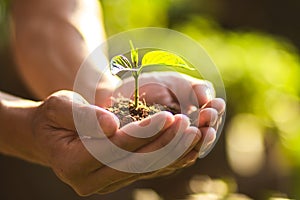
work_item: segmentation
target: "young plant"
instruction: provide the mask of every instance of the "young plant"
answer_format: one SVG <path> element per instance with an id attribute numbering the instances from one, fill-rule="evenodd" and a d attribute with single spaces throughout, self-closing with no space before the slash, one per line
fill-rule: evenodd
<path id="1" fill-rule="evenodd" d="M 188 70 L 196 70 L 189 66 L 181 57 L 169 52 L 160 50 L 151 51 L 145 54 L 142 59 L 140 64 L 139 61 L 138 49 L 134 48 L 132 41 L 130 41 L 131 51 L 130 50 L 131 59 L 131 63 L 126 57 L 122 55 L 118 55 L 112 58 L 110 65 L 111 74 L 116 75 L 120 72 L 125 71 L 130 71 L 135 81 L 134 100 L 134 104 L 137 109 L 137 105 L 138 107 L 139 93 L 138 78 L 144 68 L 148 67 L 161 66 L 166 66 L 174 68 L 178 68 Z"/>

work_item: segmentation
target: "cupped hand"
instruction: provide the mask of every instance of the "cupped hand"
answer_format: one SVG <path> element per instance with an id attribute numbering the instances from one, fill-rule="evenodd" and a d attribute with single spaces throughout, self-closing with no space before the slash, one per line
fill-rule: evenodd
<path id="1" fill-rule="evenodd" d="M 190 126 L 189 119 L 183 115 L 173 115 L 167 112 L 161 112 L 140 122 L 131 123 L 122 128 L 119 128 L 119 122 L 113 114 L 102 108 L 88 104 L 80 95 L 69 91 L 62 91 L 52 95 L 37 107 L 33 113 L 32 132 L 33 132 L 36 150 L 45 164 L 52 168 L 60 179 L 71 186 L 79 195 L 87 195 L 95 193 L 106 193 L 114 191 L 131 183 L 137 180 L 151 177 L 155 177 L 171 173 L 176 170 L 190 165 L 195 162 L 200 150 L 199 145 L 203 134 L 207 134 L 208 130 L 199 131 L 199 129 Z M 167 165 L 152 171 L 151 170 L 138 173 L 130 172 L 130 170 L 141 170 L 145 163 L 158 163 L 163 162 L 166 158 L 170 158 L 178 151 L 181 156 Z M 176 145 L 171 146 L 161 155 L 155 157 L 151 160 L 135 159 L 136 153 L 145 154 L 159 150 L 169 144 L 174 138 L 178 138 Z M 149 125 L 151 130 L 158 132 L 149 137 L 134 137 L 131 135 L 139 135 L 143 134 L 142 130 Z M 112 150 L 112 146 L 108 144 L 107 138 L 115 145 L 124 150 L 132 153 L 126 154 L 116 154 Z M 111 159 L 106 164 L 95 158 L 98 155 Z M 78 128 L 78 124 L 74 123 L 74 116 L 78 116 L 81 120 L 80 124 L 85 127 Z M 97 129 L 96 125 L 90 123 L 95 117 L 101 129 Z M 118 170 L 115 166 L 125 167 L 127 171 Z M 185 144 L 185 151 L 181 153 L 182 149 L 182 144 Z"/>
<path id="2" fill-rule="evenodd" d="M 225 101 L 220 98 L 215 98 L 215 89 L 210 81 L 196 79 L 189 76 L 173 72 L 152 72 L 142 74 L 139 78 L 140 92 L 139 90 L 140 99 L 145 99 L 146 102 L 150 104 L 159 104 L 168 106 L 179 113 L 183 113 L 190 117 L 192 124 L 200 129 L 203 134 L 201 148 L 201 154 L 204 154 L 207 149 L 212 145 L 215 140 L 219 125 L 221 124 L 223 115 L 225 111 Z M 124 80 L 122 85 L 114 91 L 113 97 L 120 95 L 131 98 L 133 98 L 134 84 L 132 77 Z"/>

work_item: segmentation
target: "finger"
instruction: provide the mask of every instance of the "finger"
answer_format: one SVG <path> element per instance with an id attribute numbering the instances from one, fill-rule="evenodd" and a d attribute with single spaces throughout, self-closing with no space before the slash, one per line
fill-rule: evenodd
<path id="1" fill-rule="evenodd" d="M 184 167 L 186 163 L 187 163 L 191 162 L 189 161 L 190 157 L 186 155 L 188 155 L 192 153 L 190 152 L 195 152 L 191 154 L 197 154 L 197 151 L 194 150 L 195 146 L 200 142 L 201 137 L 201 133 L 199 129 L 195 127 L 189 127 L 185 132 L 183 136 L 177 146 L 172 150 L 172 154 L 171 154 L 167 156 L 172 156 L 173 152 L 179 151 L 181 154 L 181 156 L 168 167 L 166 168 L 171 168 L 175 169 Z M 183 152 L 181 146 L 184 145 L 189 147 Z"/>
<path id="2" fill-rule="evenodd" d="M 140 98 L 144 99 L 146 100 L 148 104 L 158 104 L 167 106 L 168 109 L 166 109 L 174 114 L 181 113 L 181 109 L 178 103 L 178 99 L 177 99 L 175 94 L 163 84 L 155 83 L 150 83 L 152 84 L 147 84 L 143 86 L 141 86 L 140 91 Z M 156 91 L 154 94 L 151 92 L 148 91 Z"/>
<path id="3" fill-rule="evenodd" d="M 225 112 L 226 104 L 224 100 L 220 98 L 215 98 L 213 99 L 202 107 L 203 109 L 208 108 L 214 108 L 218 113 L 218 117 L 217 121 L 213 126 L 214 129 L 217 130 L 218 130 L 218 129 L 222 122 L 223 116 Z"/>
<path id="4" fill-rule="evenodd" d="M 218 113 L 215 109 L 211 108 L 204 108 L 206 109 L 197 110 L 189 114 L 189 118 L 191 119 L 192 123 L 192 125 L 199 127 L 206 127 L 208 126 L 215 127 L 217 123 L 219 117 Z"/>
<path id="5" fill-rule="evenodd" d="M 115 134 L 119 126 L 119 121 L 117 117 L 112 113 L 102 108 L 96 106 L 90 105 L 82 105 L 74 103 L 73 105 L 73 109 L 74 123 L 75 123 L 78 134 L 82 137 L 86 137 L 99 138 L 110 137 Z"/>
<path id="6" fill-rule="evenodd" d="M 174 94 L 172 92 L 167 85 L 160 81 L 153 73 L 148 73 L 153 75 L 142 74 L 140 78 L 139 79 L 139 95 L 140 99 L 146 99 L 147 103 L 152 104 L 157 104 L 166 105 L 168 106 L 173 104 L 176 103 L 176 98 Z M 122 86 L 118 88 L 114 95 L 116 98 L 120 94 L 125 97 L 129 98 L 133 98 L 134 94 L 134 87 L 133 80 L 129 78 L 124 80 Z M 157 91 L 155 93 L 151 92 L 153 91 Z"/>
<path id="7" fill-rule="evenodd" d="M 194 149 L 195 149 L 196 145 L 201 141 L 202 135 L 201 131 L 197 127 L 193 127 L 193 126 L 187 129 L 185 133 L 186 135 L 185 136 L 191 137 L 186 134 L 192 135 L 194 135 L 194 138 L 192 143 L 191 141 L 189 148 L 184 152 L 180 158 L 180 159 L 184 157 L 188 154 Z M 187 141 L 186 142 L 187 144 Z"/>
<path id="8" fill-rule="evenodd" d="M 195 149 L 195 147 L 200 141 L 201 137 L 201 133 L 199 129 L 195 127 L 189 127 L 185 132 L 183 136 L 178 144 L 172 151 L 172 152 L 177 151 L 179 150 L 182 153 L 180 157 L 175 161 L 167 167 L 162 169 L 158 171 L 159 175 L 161 172 L 159 171 L 173 171 L 184 167 L 189 163 L 195 160 L 195 157 L 197 157 L 198 153 Z M 180 148 L 180 145 L 189 145 L 188 149 L 185 150 L 185 152 L 182 152 L 182 148 Z M 192 155 L 196 155 L 197 156 L 192 156 Z M 193 139 L 192 141 L 190 140 Z M 171 155 L 166 155 L 169 156 Z"/>
<path id="9" fill-rule="evenodd" d="M 130 123 L 123 127 L 117 132 L 115 136 L 111 138 L 111 141 L 118 146 L 128 151 L 133 151 L 145 145 L 154 140 L 162 134 L 166 130 L 175 122 L 175 118 L 170 112 L 162 111 L 148 118 L 138 122 L 134 122 Z"/>
<path id="10" fill-rule="evenodd" d="M 141 174 L 133 174 L 125 172 L 120 171 L 116 171 L 106 166 L 107 167 L 100 168 L 96 173 L 95 175 L 90 182 L 94 185 L 99 185 L 103 184 L 103 177 L 99 178 L 97 178 L 97 174 L 101 175 L 101 174 L 105 173 L 105 175 L 104 179 L 109 178 L 110 185 L 109 185 L 105 188 L 101 188 L 98 192 L 102 193 L 104 192 L 111 191 L 130 183 L 140 178 Z M 174 136 L 174 132 L 178 132 L 174 130 L 180 129 L 180 124 L 183 120 L 179 117 L 181 116 L 176 116 L 175 122 L 172 125 L 165 133 L 155 140 L 155 142 L 144 147 L 139 150 L 138 153 L 145 153 L 154 150 L 163 146 L 169 142 Z M 117 162 L 119 166 L 124 165 L 122 166 L 127 166 L 128 169 L 135 169 L 140 168 L 140 170 L 143 170 L 144 166 L 137 166 L 136 163 L 146 163 L 144 160 L 140 160 L 136 162 L 135 158 L 131 157 L 128 157 L 121 160 L 118 160 Z M 186 125 L 185 128 L 181 128 L 185 130 L 189 123 L 185 121 Z"/>
<path id="11" fill-rule="evenodd" d="M 191 103 L 199 108 L 200 108 L 214 98 L 215 94 L 214 88 L 213 87 L 211 83 L 207 81 L 202 81 L 202 82 L 195 84 L 194 83 L 192 87 L 193 89 L 191 90 L 190 97 Z"/>
<path id="12" fill-rule="evenodd" d="M 190 151 L 183 157 L 178 160 L 174 163 L 167 167 L 151 173 L 145 174 L 142 175 L 142 179 L 149 179 L 157 177 L 169 175 L 175 172 L 180 169 L 190 166 L 195 163 L 195 162 L 198 157 L 198 152 L 194 150 L 193 150 L 191 151 Z"/>
<path id="13" fill-rule="evenodd" d="M 190 93 L 192 89 L 192 82 L 193 82 L 191 77 L 179 73 L 173 72 L 170 72 L 166 73 L 148 73 L 144 76 L 146 80 L 149 76 L 155 77 L 155 81 L 159 83 L 160 86 L 164 87 L 166 92 L 167 92 L 169 97 L 171 97 L 172 101 L 168 99 L 166 99 L 170 101 L 165 105 L 170 105 L 175 103 L 180 106 L 180 107 L 181 108 L 176 110 L 181 110 L 181 113 L 186 113 L 190 106 L 190 98 L 189 100 Z"/>
<path id="14" fill-rule="evenodd" d="M 171 126 L 174 121 L 174 118 L 172 114 L 168 112 L 160 112 L 150 117 L 139 122 L 131 123 L 118 130 L 112 137 L 108 138 L 95 139 L 87 138 L 81 138 L 87 149 L 100 161 L 104 164 L 108 165 L 110 163 L 129 156 L 135 151 L 145 145 L 151 142 L 164 133 L 166 129 Z M 144 132 L 148 135 L 155 133 L 156 134 L 149 137 L 143 137 Z"/>
<path id="15" fill-rule="evenodd" d="M 126 78 L 122 81 L 122 85 L 113 92 L 112 96 L 115 98 L 117 98 L 121 96 L 126 98 L 130 98 L 133 97 L 134 91 L 134 78 L 132 77 L 128 77 L 130 78 Z"/>
<path id="16" fill-rule="evenodd" d="M 48 115 L 57 126 L 57 127 L 75 131 L 77 130 L 80 136 L 101 137 L 101 134 L 108 136 L 110 136 L 115 133 L 119 125 L 119 122 L 115 115 L 104 109 L 99 107 L 88 104 L 86 100 L 80 95 L 76 93 L 69 91 L 61 91 L 55 93 L 49 97 L 45 101 L 44 106 L 47 110 Z"/>
<path id="17" fill-rule="evenodd" d="M 175 121 L 169 129 L 152 143 L 138 150 L 138 153 L 146 153 L 157 150 L 163 147 L 171 141 L 174 138 L 176 133 L 179 129 L 183 129 L 185 135 L 181 137 L 181 139 L 178 143 L 178 145 L 185 145 L 188 143 L 190 148 L 193 148 L 198 141 L 200 140 L 199 131 L 197 128 L 191 127 L 186 129 L 189 124 L 188 121 L 183 120 L 187 118 L 182 119 L 181 116 L 175 116 Z M 104 167 L 99 170 L 99 175 L 105 173 L 104 179 L 108 176 L 110 184 L 105 188 L 101 188 L 97 193 L 104 193 L 115 190 L 132 182 L 140 178 L 141 174 L 137 175 L 125 172 L 117 171 L 108 167 Z M 119 165 L 131 165 L 135 163 L 145 163 L 150 162 L 144 160 L 137 162 L 129 158 L 125 158 L 118 161 Z M 95 178 L 88 183 L 92 183 L 95 185 L 99 185 L 104 184 L 100 181 L 104 178 Z M 128 166 L 128 170 L 134 168 L 134 169 L 139 168 L 142 170 L 145 166 Z M 180 127 L 182 122 L 185 123 L 185 127 Z M 166 157 L 162 154 L 160 159 L 164 159 Z M 157 157 L 156 160 L 153 160 L 149 163 L 157 162 Z M 192 142 L 186 142 L 191 139 L 195 139 Z M 183 166 L 179 163 L 177 163 L 179 168 Z M 157 176 L 163 175 L 162 173 L 158 173 Z M 185 157 L 185 160 L 181 162 L 187 162 Z M 192 135 L 194 137 L 189 137 Z M 175 148 L 172 152 L 176 150 Z M 97 175 L 94 176 L 97 177 Z M 145 173 L 148 174 L 150 173 Z M 142 176 L 145 177 L 147 176 Z"/>
<path id="18" fill-rule="evenodd" d="M 183 136 L 179 142 L 177 146 L 174 147 L 173 152 L 178 150 L 181 151 L 181 156 L 178 158 L 179 159 L 173 162 L 176 163 L 192 151 L 199 142 L 200 142 L 201 138 L 201 133 L 199 129 L 195 127 L 188 127 L 185 131 Z M 183 145 L 184 145 L 188 147 L 189 148 L 186 148 L 184 152 L 183 152 L 181 147 L 179 147 Z M 170 156 L 169 154 L 168 156 Z M 173 165 L 172 163 L 171 165 Z"/>
<path id="19" fill-rule="evenodd" d="M 135 153 L 130 153 L 126 155 L 122 155 L 124 159 L 120 159 L 114 162 L 109 163 L 110 166 L 114 166 L 113 168 L 121 169 L 128 172 L 141 173 L 153 171 L 159 169 L 168 165 L 176 159 L 182 155 L 182 153 L 190 146 L 182 146 L 186 144 L 180 144 L 183 148 L 182 152 L 178 152 L 178 149 L 175 149 L 176 146 L 180 146 L 178 144 L 183 136 L 185 131 L 188 127 L 190 123 L 187 117 L 182 115 L 176 115 L 174 122 L 168 129 L 163 132 L 160 137 L 156 138 L 153 142 L 151 142 L 137 150 Z M 117 158 L 121 156 L 116 155 Z M 190 137 L 189 139 L 194 139 Z"/>
<path id="20" fill-rule="evenodd" d="M 218 119 L 218 113 L 215 109 L 211 108 L 207 108 L 200 110 L 199 114 L 199 118 L 198 127 L 210 126 L 214 126 L 216 123 Z"/>
<path id="21" fill-rule="evenodd" d="M 94 100 L 95 105 L 99 106 L 100 107 L 105 108 L 109 107 L 113 105 L 113 99 L 111 98 L 113 95 L 113 91 L 110 90 L 113 88 L 109 88 L 103 87 L 105 88 L 98 89 L 95 94 L 95 102 Z"/>
<path id="22" fill-rule="evenodd" d="M 216 138 L 216 130 L 214 128 L 210 127 L 202 127 L 204 128 L 200 128 L 202 135 L 202 137 L 200 143 L 196 145 L 195 150 L 199 151 L 199 156 L 203 155 L 209 151 Z"/>
<path id="23" fill-rule="evenodd" d="M 120 131 L 121 133 L 126 134 L 135 138 L 149 138 L 153 136 L 159 132 L 165 130 L 173 122 L 174 118 L 171 113 L 164 111 L 160 112 L 155 114 L 155 115 L 141 121 L 138 121 L 130 123 L 121 128 Z"/>
<path id="24" fill-rule="evenodd" d="M 184 157 L 183 157 L 176 162 L 169 166 L 168 168 L 171 170 L 171 169 L 176 170 L 190 166 L 195 163 L 195 162 L 198 157 L 198 152 L 194 150 L 189 151 Z"/>
<path id="25" fill-rule="evenodd" d="M 163 148 L 171 142 L 179 132 L 182 133 L 184 133 L 188 127 L 190 123 L 189 124 L 189 120 L 186 116 L 182 115 L 175 115 L 173 124 L 158 138 L 156 140 L 140 149 L 139 149 L 138 153 L 147 153 L 159 150 L 159 149 Z M 196 130 L 193 129 L 191 132 Z"/>
<path id="26" fill-rule="evenodd" d="M 213 99 L 204 105 L 202 108 L 213 108 L 217 110 L 219 115 L 224 113 L 225 112 L 226 104 L 224 100 L 220 98 L 215 98 Z"/>
<path id="27" fill-rule="evenodd" d="M 146 153 L 156 151 L 164 147 L 169 144 L 172 139 L 174 139 L 175 135 L 178 130 L 179 127 L 174 125 L 174 126 L 170 128 L 161 136 L 152 143 L 140 149 L 139 149 L 138 153 Z M 178 146 L 187 145 L 188 147 L 185 152 L 181 152 L 182 156 L 180 157 L 183 157 L 190 151 L 194 148 L 196 144 L 200 141 L 201 137 L 201 133 L 199 129 L 195 127 L 189 127 L 185 129 L 185 130 L 182 137 L 181 137 L 179 142 L 177 144 L 172 151 Z M 178 148 L 181 149 L 183 148 Z"/>
<path id="28" fill-rule="evenodd" d="M 162 105 L 169 105 L 175 102 L 172 95 L 169 94 L 171 93 L 169 90 L 165 85 L 158 83 L 150 83 L 148 84 L 141 85 L 140 90 L 140 96 L 141 98 L 145 98 L 149 104 L 156 104 L 158 103 Z M 153 94 L 152 92 L 150 94 L 150 91 L 157 91 Z"/>
<path id="29" fill-rule="evenodd" d="M 61 128 L 65 128 L 65 129 L 74 131 L 76 130 L 73 117 L 72 106 L 73 99 L 75 99 L 79 102 L 78 98 L 83 100 L 81 101 L 85 100 L 83 98 L 79 98 L 80 95 L 76 93 L 69 91 L 60 91 L 53 94 L 46 99 L 44 101 L 41 108 L 46 110 L 47 117 L 51 119 L 54 124 Z"/>
<path id="30" fill-rule="evenodd" d="M 98 193 L 102 193 L 101 194 L 113 191 L 119 188 L 129 184 L 133 182 L 138 179 L 143 178 L 143 179 L 147 178 L 151 178 L 166 175 L 172 173 L 177 169 L 179 168 L 186 167 L 186 166 L 191 164 L 196 160 L 198 153 L 195 151 L 190 152 L 189 149 L 187 153 L 177 162 L 171 166 L 167 168 L 161 169 L 158 171 L 147 173 L 138 174 L 138 176 L 132 175 L 126 173 L 122 173 L 118 172 L 118 176 L 117 177 L 119 181 L 118 182 L 116 178 L 110 185 L 106 187 L 101 189 Z M 197 135 L 199 137 L 195 137 L 190 147 L 191 148 L 193 148 L 196 143 L 200 140 L 199 134 L 199 130 L 196 128 L 190 128 L 186 130 L 186 135 L 193 134 Z M 144 152 L 148 152 L 148 150 L 145 151 L 145 148 L 139 150 L 140 153 L 146 151 Z M 184 139 L 188 138 L 183 136 L 182 138 L 183 138 L 181 142 L 185 142 Z M 162 138 L 165 134 L 161 136 Z M 122 177 L 121 181 L 120 177 Z M 107 172 L 110 173 L 112 172 Z"/>
<path id="31" fill-rule="evenodd" d="M 221 114 L 218 118 L 218 119 L 216 123 L 213 127 L 217 132 L 219 128 L 219 127 L 222 123 L 223 117 Z"/>
<path id="32" fill-rule="evenodd" d="M 191 165 L 195 164 L 196 161 L 199 155 L 199 153 L 197 151 L 193 150 L 194 151 L 190 151 L 189 154 L 187 154 L 182 160 L 184 169 L 186 167 L 192 166 Z"/>

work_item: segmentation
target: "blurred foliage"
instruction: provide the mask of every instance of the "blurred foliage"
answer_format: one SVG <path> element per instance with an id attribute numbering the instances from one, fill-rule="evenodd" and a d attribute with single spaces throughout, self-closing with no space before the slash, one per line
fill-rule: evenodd
<path id="1" fill-rule="evenodd" d="M 108 35 L 112 35 L 129 29 L 141 27 L 162 26 L 167 26 L 168 17 L 167 14 L 170 3 L 171 0 L 142 0 L 144 1 L 138 0 L 113 0 L 115 1 L 107 0 L 102 0 L 101 2 L 103 6 L 104 18 L 106 26 L 106 31 Z"/>
<path id="2" fill-rule="evenodd" d="M 299 180 L 300 160 L 300 82 L 299 78 L 300 68 L 299 53 L 295 47 L 285 39 L 280 37 L 261 32 L 247 31 L 231 31 L 225 30 L 207 16 L 194 13 L 190 15 L 186 12 L 180 15 L 186 18 L 177 22 L 172 9 L 176 8 L 179 13 L 181 8 L 186 2 L 182 0 L 148 1 L 128 0 L 119 0 L 115 1 L 103 0 L 104 14 L 108 35 L 113 34 L 133 28 L 152 26 L 167 27 L 177 30 L 188 35 L 201 44 L 208 52 L 219 68 L 226 88 L 227 96 L 227 124 L 229 128 L 225 130 L 225 135 L 230 135 L 229 131 L 244 130 L 250 130 L 238 132 L 243 136 L 233 145 L 238 147 L 240 141 L 243 146 L 232 156 L 239 155 L 251 159 L 250 155 L 257 156 L 265 153 L 265 148 L 256 149 L 257 142 L 264 145 L 264 141 L 270 133 L 273 138 L 277 138 L 274 146 L 277 153 L 276 158 L 278 166 L 288 169 L 289 173 L 294 173 L 295 181 Z M 253 129 L 258 132 L 257 137 L 253 138 Z M 294 186 L 295 192 L 300 185 L 299 183 Z M 248 141 L 250 150 L 245 150 Z M 251 149 L 258 154 L 250 154 Z M 180 11 L 186 11 L 183 7 Z M 251 120 L 250 126 L 247 120 Z M 169 16 L 174 17 L 169 20 Z M 299 199 L 300 194 L 296 194 Z"/>

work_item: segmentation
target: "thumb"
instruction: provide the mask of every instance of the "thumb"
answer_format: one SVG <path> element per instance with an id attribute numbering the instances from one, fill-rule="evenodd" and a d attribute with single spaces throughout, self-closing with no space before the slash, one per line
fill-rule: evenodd
<path id="1" fill-rule="evenodd" d="M 113 135 L 118 130 L 119 126 L 120 123 L 118 118 L 112 113 L 100 107 L 99 107 L 92 105 L 85 105 L 74 103 L 73 104 L 73 111 L 74 123 L 77 131 L 80 136 L 83 136 L 95 138 L 100 138 L 109 137 Z"/>
<path id="2" fill-rule="evenodd" d="M 62 128 L 65 128 L 69 130 L 76 131 L 80 136 L 95 137 L 97 138 L 108 137 L 115 133 L 119 126 L 119 121 L 117 117 L 112 113 L 104 109 L 90 104 L 79 94 L 74 92 L 68 91 L 59 91 L 50 96 L 46 101 L 48 105 L 47 107 L 51 107 L 52 113 L 52 117 L 57 124 Z"/>

